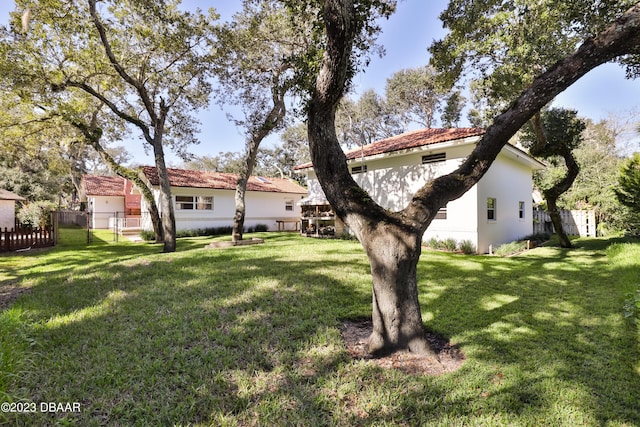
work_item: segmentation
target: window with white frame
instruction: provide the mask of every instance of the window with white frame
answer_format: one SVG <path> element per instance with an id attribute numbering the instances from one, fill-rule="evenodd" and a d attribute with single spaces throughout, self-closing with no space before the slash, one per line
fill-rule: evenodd
<path id="1" fill-rule="evenodd" d="M 294 209 L 294 201 L 292 200 L 285 200 L 285 211 L 293 211 Z"/>
<path id="2" fill-rule="evenodd" d="M 520 221 L 525 219 L 525 202 L 523 201 L 519 201 L 518 204 L 518 213 Z"/>
<path id="3" fill-rule="evenodd" d="M 439 209 L 434 219 L 437 220 L 446 220 L 447 218 L 447 208 L 446 206 Z"/>
<path id="4" fill-rule="evenodd" d="M 487 220 L 492 221 L 496 221 L 497 217 L 497 200 L 494 198 L 489 197 L 488 199 L 487 197 Z"/>
<path id="5" fill-rule="evenodd" d="M 181 210 L 213 210 L 213 196 L 176 196 L 176 209 Z"/>

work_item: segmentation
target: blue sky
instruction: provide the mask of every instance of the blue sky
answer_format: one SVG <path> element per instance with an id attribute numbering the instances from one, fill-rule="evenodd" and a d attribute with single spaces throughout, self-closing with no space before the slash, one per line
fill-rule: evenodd
<path id="1" fill-rule="evenodd" d="M 372 87 L 379 93 L 383 93 L 386 79 L 400 69 L 425 65 L 429 59 L 427 48 L 432 41 L 441 37 L 444 33 L 438 16 L 447 4 L 447 0 L 401 0 L 398 5 L 397 12 L 388 20 L 382 23 L 383 32 L 378 41 L 385 47 L 386 55 L 382 58 L 373 58 L 368 69 L 356 77 L 354 82 L 357 93 Z M 640 111 L 640 80 L 625 80 L 623 68 L 613 64 L 606 64 L 592 71 L 571 87 L 557 97 L 553 105 L 576 109 L 581 116 L 597 120 L 606 119 L 610 114 L 627 115 L 631 110 Z M 212 105 L 208 110 L 200 113 L 199 118 L 203 124 L 200 136 L 200 144 L 192 148 L 192 152 L 199 155 L 214 155 L 222 151 L 242 151 L 244 144 L 242 129 L 238 129 L 227 120 L 225 112 L 217 105 Z M 188 9 L 196 6 L 204 9 L 213 6 L 218 10 L 223 20 L 229 19 L 240 6 L 240 1 L 218 0 L 187 0 L 183 2 Z M 131 141 L 124 141 L 117 145 L 124 145 L 135 156 L 135 163 L 151 163 L 151 157 L 145 156 L 139 138 Z M 6 23 L 8 19 L 8 12 L 13 9 L 13 1 L 0 0 L 0 23 Z M 169 163 L 175 165 L 180 161 L 169 154 Z M 278 137 L 271 137 L 266 144 L 278 142 Z"/>

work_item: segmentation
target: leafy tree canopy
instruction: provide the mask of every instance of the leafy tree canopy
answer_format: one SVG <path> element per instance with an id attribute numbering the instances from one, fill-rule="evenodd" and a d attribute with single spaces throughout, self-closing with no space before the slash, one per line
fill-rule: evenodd
<path id="1" fill-rule="evenodd" d="M 620 203 L 628 207 L 636 213 L 640 213 L 640 153 L 636 152 L 621 165 L 618 176 L 618 186 L 615 190 L 615 193 Z"/>
<path id="2" fill-rule="evenodd" d="M 349 98 L 344 98 L 339 105 L 336 116 L 336 127 L 341 143 L 348 148 L 369 144 L 377 140 L 402 133 L 405 129 L 401 122 L 400 114 L 395 113 L 393 107 L 382 97 L 373 90 L 367 90 L 355 101 Z"/>
<path id="3" fill-rule="evenodd" d="M 535 0 L 505 1 L 487 0 L 452 0 L 440 17 L 445 27 L 449 32 L 445 38 L 434 43 L 430 48 L 433 58 L 432 62 L 438 71 L 443 72 L 443 84 L 451 85 L 464 75 L 478 81 L 476 90 L 482 93 L 481 98 L 492 100 L 487 107 L 494 111 L 491 116 L 503 110 L 516 95 L 533 81 L 534 77 L 571 52 L 585 39 L 593 36 L 635 4 L 635 0 L 605 1 L 579 0 L 570 2 L 558 0 L 541 1 Z M 627 62 L 631 69 L 636 58 L 628 55 L 617 60 Z"/>
<path id="4" fill-rule="evenodd" d="M 324 20 L 325 0 L 282 0 L 289 10 L 294 27 L 305 28 L 311 25 L 309 36 L 308 49 L 290 58 L 295 70 L 295 84 L 296 92 L 300 94 L 304 101 L 308 100 L 315 89 L 317 76 L 320 71 L 327 46 Z M 379 23 L 380 19 L 386 19 L 395 12 L 397 0 L 359 0 L 353 6 L 355 17 L 351 24 L 355 26 L 349 30 L 354 34 L 352 54 L 348 58 L 348 65 L 345 70 L 345 84 L 348 89 L 354 76 L 367 67 L 372 55 L 382 55 L 385 49 L 376 43 L 376 39 L 381 30 Z"/>
<path id="5" fill-rule="evenodd" d="M 565 109 L 561 108 L 552 108 L 542 112 L 542 117 L 544 136 L 542 144 L 536 130 L 530 123 L 524 129 L 522 140 L 533 155 L 544 158 L 549 158 L 555 156 L 561 156 L 564 151 L 577 149 L 583 139 L 582 133 L 586 127 L 585 122 L 579 118 L 576 110 Z"/>
<path id="6" fill-rule="evenodd" d="M 444 97 L 443 91 L 438 88 L 434 69 L 430 66 L 425 66 L 411 69 L 404 69 L 397 72 L 387 79 L 385 91 L 386 98 L 390 108 L 399 112 L 404 116 L 404 122 L 414 122 L 419 124 L 420 126 L 428 128 L 433 127 L 436 112 L 438 111 L 441 98 Z"/>

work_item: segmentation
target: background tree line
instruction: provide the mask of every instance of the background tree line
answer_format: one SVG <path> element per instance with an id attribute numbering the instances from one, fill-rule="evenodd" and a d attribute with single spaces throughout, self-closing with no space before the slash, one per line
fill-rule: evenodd
<path id="1" fill-rule="evenodd" d="M 159 173 L 165 174 L 164 149 L 170 149 L 185 158 L 184 167 L 215 171 L 299 178 L 292 171 L 293 166 L 310 160 L 304 108 L 295 100 L 302 97 L 305 65 L 299 61 L 305 56 L 319 58 L 324 43 L 318 39 L 322 29 L 317 18 L 321 5 L 310 1 L 296 5 L 270 0 L 247 0 L 229 22 L 220 23 L 215 11 L 183 11 L 177 1 L 151 2 L 68 0 L 38 2 L 18 0 L 9 25 L 2 28 L 0 46 L 3 95 L 0 116 L 0 185 L 33 200 L 49 200 L 68 207 L 78 198 L 80 177 L 86 173 L 119 173 L 135 178 L 135 165 L 125 166 L 130 160 L 126 147 L 116 146 L 125 137 L 139 136 L 146 150 L 154 152 Z M 443 22 L 451 29 L 449 36 L 432 46 L 433 64 L 398 71 L 388 78 L 383 96 L 367 89 L 359 97 L 345 96 L 337 107 L 336 130 L 344 148 L 366 144 L 416 127 L 459 126 L 467 102 L 460 89 L 467 86 L 470 103 L 466 120 L 473 126 L 485 127 L 544 64 L 559 57 L 579 40 L 578 34 L 548 33 L 549 23 L 559 12 L 546 13 L 537 6 L 515 7 L 502 11 L 513 15 L 513 20 L 493 19 L 487 27 L 467 35 L 463 17 L 449 10 L 443 13 Z M 616 123 L 586 123 L 581 142 L 570 150 L 582 172 L 576 175 L 574 185 L 557 199 L 562 208 L 595 208 L 603 231 L 623 229 L 629 221 L 627 210 L 612 195 L 622 154 L 615 146 Z M 213 101 L 226 108 L 236 105 L 241 113 L 228 117 L 246 136 L 245 152 L 232 151 L 200 158 L 189 154 L 198 124 L 193 114 Z M 356 46 L 361 63 L 377 52 L 375 20 L 388 12 L 369 11 L 365 42 Z M 540 189 L 565 169 L 557 154 L 546 157 L 551 167 L 535 179 Z M 628 6 L 620 3 L 596 15 L 585 15 L 586 28 L 594 28 Z M 166 215 L 164 224 L 156 217 L 156 240 L 165 240 L 164 228 L 168 228 L 167 249 L 174 247 L 171 215 Z M 264 148 L 260 143 L 274 132 L 281 132 L 280 142 Z M 164 212 L 172 212 L 169 191 L 165 182 L 162 201 Z M 480 67 L 460 67 L 462 58 Z M 498 37 L 489 37 L 495 29 L 504 26 Z M 458 57 L 448 57 L 446 52 L 458 52 Z M 536 42 L 552 38 L 557 43 Z M 394 2 L 382 2 L 391 10 Z M 465 70 L 481 71 L 473 75 Z"/>

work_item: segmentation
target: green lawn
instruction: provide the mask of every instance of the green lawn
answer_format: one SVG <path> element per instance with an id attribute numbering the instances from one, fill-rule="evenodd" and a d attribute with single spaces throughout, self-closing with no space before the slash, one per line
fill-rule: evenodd
<path id="1" fill-rule="evenodd" d="M 32 289 L 0 314 L 0 402 L 34 402 L 38 411 L 26 414 L 0 413 L 0 423 L 27 425 L 259 425 L 263 426 L 496 425 L 640 425 L 640 334 L 636 324 L 623 316 L 626 297 L 640 286 L 640 243 L 594 239 L 577 241 L 578 249 L 539 248 L 517 257 L 503 258 L 424 252 L 419 271 L 422 309 L 428 327 L 451 338 L 468 356 L 460 370 L 437 377 L 411 376 L 400 371 L 380 369 L 365 361 L 351 361 L 343 347 L 338 327 L 340 319 L 370 316 L 371 293 L 367 259 L 357 242 L 303 238 L 292 234 L 260 233 L 266 244 L 215 250 L 203 249 L 209 238 L 180 239 L 177 253 L 162 254 L 158 245 L 113 242 L 109 234 L 99 234 L 87 247 L 79 230 L 63 230 L 62 243 L 53 250 L 0 257 L 0 285 L 12 284 Z M 79 413 L 41 413 L 40 402 L 80 403 Z"/>

